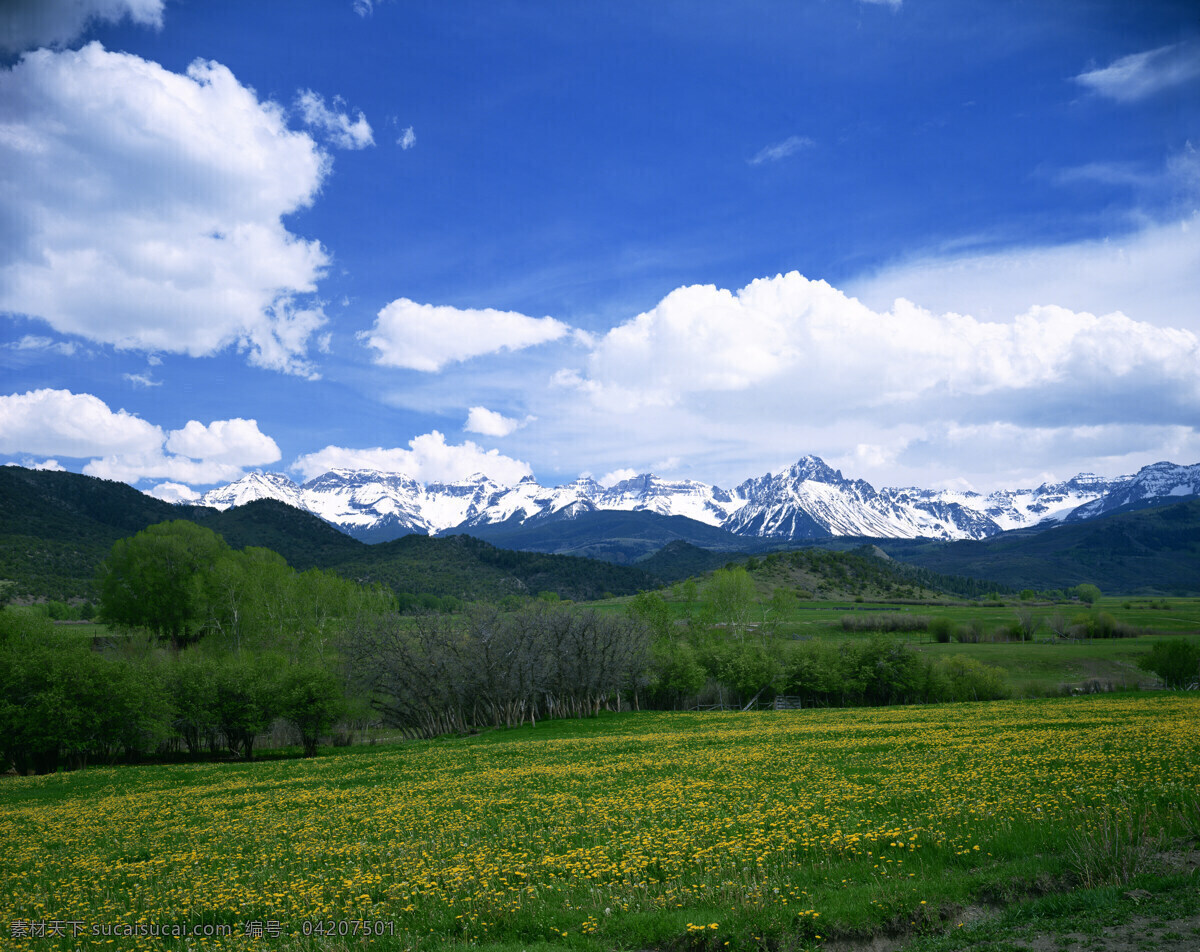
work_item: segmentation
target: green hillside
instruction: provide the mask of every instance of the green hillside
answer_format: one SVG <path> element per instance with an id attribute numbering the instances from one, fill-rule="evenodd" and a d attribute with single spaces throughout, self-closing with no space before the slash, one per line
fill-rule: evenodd
<path id="1" fill-rule="evenodd" d="M 375 546 L 356 541 L 313 515 L 274 501 L 263 500 L 222 512 L 204 507 L 172 505 L 152 498 L 125 484 L 76 474 L 0 467 L 0 577 L 15 582 L 14 595 L 63 599 L 92 597 L 95 570 L 117 541 L 154 523 L 184 518 L 216 531 L 233 547 L 261 546 L 279 552 L 295 569 L 326 568 L 363 583 L 382 583 L 397 591 L 476 599 L 497 599 L 505 595 L 551 592 L 570 600 L 629 594 L 659 585 L 661 580 L 641 569 L 558 555 L 508 551 L 468 537 L 431 538 L 413 535 Z"/>
<path id="2" fill-rule="evenodd" d="M 1200 501 L 1194 500 L 1173 505 L 1120 513 L 1088 521 L 1038 531 L 1028 530 L 1005 533 L 986 540 L 945 543 L 880 543 L 893 557 L 940 572 L 991 580 L 1014 588 L 1063 589 L 1089 581 L 1107 592 L 1130 594 L 1200 594 Z"/>
<path id="3" fill-rule="evenodd" d="M 740 537 L 722 529 L 680 515 L 670 516 L 647 511 L 599 510 L 569 515 L 558 514 L 523 524 L 502 523 L 470 528 L 470 534 L 496 545 L 518 550 L 575 555 L 627 564 L 649 557 L 671 543 L 685 543 L 711 551 L 730 553 L 745 553 L 780 547 L 779 541 Z"/>
<path id="4" fill-rule="evenodd" d="M 510 594 L 520 595 L 552 592 L 565 599 L 580 600 L 601 598 L 608 594 L 621 595 L 658 587 L 662 580 L 640 569 L 587 558 L 503 549 L 466 535 L 437 538 L 410 534 L 390 542 L 361 547 L 357 556 L 329 567 L 343 575 L 363 583 L 382 583 L 396 591 L 454 596 L 470 600 L 497 599 Z"/>

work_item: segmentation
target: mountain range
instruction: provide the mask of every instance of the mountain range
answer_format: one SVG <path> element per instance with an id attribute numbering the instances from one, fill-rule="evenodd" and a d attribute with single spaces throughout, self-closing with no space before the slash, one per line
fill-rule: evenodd
<path id="1" fill-rule="evenodd" d="M 605 512 L 639 512 L 665 517 L 683 517 L 666 536 L 718 548 L 725 542 L 817 540 L 843 536 L 895 539 L 979 540 L 1010 530 L 1086 520 L 1134 506 L 1180 501 L 1200 494 L 1200 464 L 1154 463 L 1132 475 L 1104 478 L 1086 472 L 1066 481 L 984 495 L 972 492 L 913 488 L 874 488 L 864 480 L 850 480 L 815 456 L 805 456 L 782 472 L 749 479 L 729 490 L 691 480 L 668 480 L 646 473 L 606 487 L 587 477 L 556 487 L 542 487 L 532 476 L 505 487 L 480 473 L 460 481 L 421 483 L 404 474 L 336 468 L 300 485 L 283 474 L 257 472 L 203 494 L 198 504 L 222 510 L 269 498 L 315 515 L 361 541 L 382 542 L 412 534 L 434 535 L 469 534 L 521 549 L 521 539 L 548 532 L 560 538 L 568 521 L 628 525 L 596 517 Z"/>
<path id="2" fill-rule="evenodd" d="M 1066 588 L 1087 580 L 1110 594 L 1200 594 L 1200 498 L 1184 496 L 1170 468 L 1151 467 L 1108 500 L 1118 508 L 1087 518 L 1072 517 L 996 534 L 983 540 L 875 539 L 836 537 L 795 542 L 742 536 L 683 516 L 644 511 L 600 510 L 535 520 L 532 526 L 484 527 L 496 535 L 486 541 L 459 534 L 439 538 L 416 532 L 382 544 L 364 544 L 301 508 L 268 498 L 223 510 L 162 502 L 124 484 L 78 474 L 0 466 L 0 578 L 13 582 L 12 596 L 64 598 L 94 597 L 93 579 L 114 542 L 157 522 L 185 518 L 220 533 L 232 547 L 265 546 L 281 554 L 295 569 L 326 568 L 363 583 L 383 583 L 396 592 L 490 600 L 549 591 L 573 599 L 631 593 L 707 571 L 733 561 L 748 561 L 751 553 L 817 547 L 839 559 L 844 551 L 884 553 L 897 572 L 891 582 L 972 595 L 994 590 Z M 602 560 L 567 557 L 591 553 Z M 1138 484 L 1151 495 L 1135 497 Z"/>

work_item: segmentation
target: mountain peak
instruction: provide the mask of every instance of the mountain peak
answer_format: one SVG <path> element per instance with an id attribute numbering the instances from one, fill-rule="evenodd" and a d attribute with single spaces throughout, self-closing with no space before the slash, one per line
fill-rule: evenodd
<path id="1" fill-rule="evenodd" d="M 811 455 L 807 455 L 800 458 L 796 463 L 789 467 L 788 474 L 795 478 L 833 484 L 838 484 L 845 481 L 840 470 L 834 470 L 819 457 Z"/>

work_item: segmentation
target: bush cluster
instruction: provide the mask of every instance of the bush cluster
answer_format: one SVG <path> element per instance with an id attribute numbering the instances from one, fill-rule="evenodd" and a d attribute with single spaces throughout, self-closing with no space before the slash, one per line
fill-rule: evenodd
<path id="1" fill-rule="evenodd" d="M 818 642 L 734 640 L 718 636 L 694 635 L 680 638 L 657 640 L 651 650 L 651 665 L 644 703 L 657 708 L 689 708 L 704 700 L 719 700 L 736 707 L 754 700 L 767 705 L 779 694 L 800 699 L 805 706 L 858 706 L 997 699 L 1009 696 L 1002 670 L 958 656 L 931 660 L 899 642 L 881 638 L 837 644 Z"/>
<path id="2" fill-rule="evenodd" d="M 928 630 L 931 621 L 928 616 L 903 613 L 863 612 L 841 616 L 840 627 L 845 631 L 854 632 L 911 632 Z"/>
<path id="3" fill-rule="evenodd" d="M 295 663 L 280 655 L 189 653 L 166 656 L 154 652 L 134 659 L 94 651 L 89 641 L 58 633 L 47 618 L 32 610 L 8 607 L 0 611 L 0 762 L 22 773 L 41 773 L 98 762 L 125 761 L 182 746 L 195 753 L 229 751 L 249 759 L 256 737 L 278 720 L 288 721 L 300 735 L 306 754 L 314 754 L 319 734 L 327 732 L 346 707 L 341 680 L 333 670 L 310 663 Z"/>
<path id="4" fill-rule="evenodd" d="M 509 614 L 483 609 L 464 616 L 419 616 L 407 622 L 389 614 L 361 619 L 347 630 L 342 647 L 354 680 L 387 722 L 418 736 L 429 737 L 448 732 L 467 732 L 490 726 L 512 726 L 546 717 L 588 717 L 627 698 L 637 707 L 648 658 L 649 630 L 640 620 L 571 609 L 542 602 Z"/>

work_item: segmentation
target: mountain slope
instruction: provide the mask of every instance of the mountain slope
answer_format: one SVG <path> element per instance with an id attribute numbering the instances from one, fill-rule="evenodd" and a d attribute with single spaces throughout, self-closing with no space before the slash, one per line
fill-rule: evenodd
<path id="1" fill-rule="evenodd" d="M 522 550 L 586 556 L 622 564 L 633 563 L 675 541 L 683 541 L 709 550 L 727 552 L 746 552 L 762 550 L 762 541 L 738 537 L 723 529 L 679 515 L 667 516 L 652 511 L 600 510 L 581 504 L 521 522 L 509 521 L 487 525 L 474 525 L 464 530 L 469 534 L 506 548 Z"/>
<path id="2" fill-rule="evenodd" d="M 1102 591 L 1125 594 L 1200 594 L 1200 501 L 1194 500 L 1161 507 L 1109 514 L 1085 522 L 1069 523 L 1039 530 L 1018 530 L 980 541 L 959 541 L 942 544 L 883 544 L 889 555 L 940 573 L 986 578 L 1016 588 L 1053 589 L 1089 582 L 1098 585 Z"/>
<path id="3" fill-rule="evenodd" d="M 586 558 L 503 549 L 467 535 L 439 538 L 412 534 L 370 547 L 353 558 L 333 567 L 338 573 L 364 584 L 382 583 L 395 591 L 455 596 L 467 600 L 495 600 L 507 595 L 536 595 L 542 592 L 553 592 L 562 598 L 576 600 L 597 599 L 609 594 L 623 595 L 657 587 L 662 581 L 640 569 Z"/>

